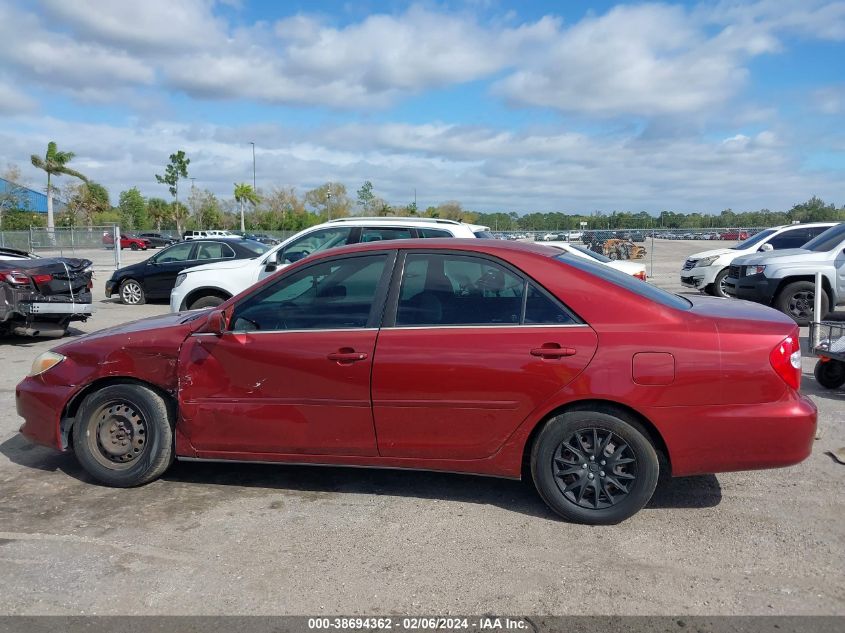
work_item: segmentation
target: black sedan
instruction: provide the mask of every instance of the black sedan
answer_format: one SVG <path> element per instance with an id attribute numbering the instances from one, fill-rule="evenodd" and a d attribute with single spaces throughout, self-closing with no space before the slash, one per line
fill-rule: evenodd
<path id="1" fill-rule="evenodd" d="M 123 304 L 138 305 L 145 303 L 147 299 L 168 299 L 181 270 L 208 263 L 231 260 L 255 258 L 269 250 L 268 246 L 252 240 L 227 238 L 215 240 L 194 240 L 171 245 L 145 261 L 118 269 L 106 283 L 105 292 L 107 298 L 117 294 Z"/>
<path id="2" fill-rule="evenodd" d="M 140 233 L 139 237 L 144 239 L 148 242 L 150 247 L 153 248 L 165 247 L 177 243 L 179 239 L 158 233 Z"/>

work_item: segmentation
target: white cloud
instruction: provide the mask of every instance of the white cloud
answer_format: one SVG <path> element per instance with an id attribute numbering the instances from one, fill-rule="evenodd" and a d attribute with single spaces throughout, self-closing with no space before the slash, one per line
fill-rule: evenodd
<path id="1" fill-rule="evenodd" d="M 79 36 L 104 44 L 147 54 L 154 50 L 161 52 L 205 47 L 225 36 L 225 26 L 212 14 L 213 2 L 209 0 L 144 0 L 140 1 L 90 0 L 83 2 L 68 2 L 60 0 L 39 0 L 47 14 L 55 20 L 74 29 Z"/>
<path id="2" fill-rule="evenodd" d="M 86 100 L 92 98 L 99 100 L 109 97 L 109 91 L 117 87 L 136 84 L 151 84 L 154 78 L 153 68 L 144 62 L 121 51 L 112 50 L 95 43 L 80 42 L 66 34 L 48 31 L 39 18 L 32 14 L 20 12 L 8 5 L 0 4 L 0 62 L 10 71 L 15 70 L 22 81 L 35 82 L 47 87 L 64 89 Z"/>
<path id="3" fill-rule="evenodd" d="M 416 188 L 421 206 L 456 198 L 468 208 L 480 210 L 560 210 L 567 211 L 665 209 L 717 211 L 729 206 L 735 209 L 785 209 L 815 193 L 828 200 L 842 199 L 841 179 L 834 173 L 804 171 L 771 131 L 713 141 L 690 139 L 646 139 L 632 134 L 598 138 L 558 129 L 539 129 L 522 133 L 482 127 L 456 126 L 437 123 L 426 125 L 351 125 L 327 128 L 318 137 L 286 128 L 265 126 L 257 148 L 258 186 L 296 186 L 301 193 L 327 181 L 343 181 L 351 192 L 369 178 L 379 194 L 395 204 L 407 204 Z M 78 154 L 73 167 L 108 186 L 114 198 L 121 190 L 138 185 L 146 195 L 166 196 L 166 189 L 155 183 L 153 175 L 161 172 L 170 152 L 183 148 L 191 159 L 190 172 L 199 187 L 208 188 L 223 197 L 231 197 L 232 183 L 251 176 L 251 147 L 235 141 L 257 131 L 223 126 L 163 122 L 146 126 L 114 126 L 66 122 L 44 117 L 18 117 L 14 125 L 0 123 L 0 162 L 20 160 L 54 140 Z M 32 181 L 39 177 L 24 162 L 22 166 Z"/>
<path id="4" fill-rule="evenodd" d="M 15 115 L 25 113 L 30 113 L 38 109 L 38 104 L 31 98 L 12 84 L 0 76 L 0 115 Z"/>
<path id="5" fill-rule="evenodd" d="M 812 96 L 813 105 L 814 109 L 823 114 L 830 115 L 837 115 L 845 112 L 845 86 L 830 86 L 815 91 Z"/>

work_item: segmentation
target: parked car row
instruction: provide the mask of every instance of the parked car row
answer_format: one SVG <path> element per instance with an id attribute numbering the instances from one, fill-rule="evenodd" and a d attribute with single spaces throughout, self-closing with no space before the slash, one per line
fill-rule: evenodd
<path id="1" fill-rule="evenodd" d="M 745 299 L 773 307 L 790 316 L 798 325 L 806 325 L 812 320 L 815 294 L 815 273 L 819 271 L 823 273 L 824 294 L 821 301 L 822 317 L 835 306 L 845 304 L 845 223 L 823 222 L 780 226 L 764 230 L 730 248 L 714 249 L 693 254 L 685 261 L 680 272 L 680 284 L 715 296 Z"/>

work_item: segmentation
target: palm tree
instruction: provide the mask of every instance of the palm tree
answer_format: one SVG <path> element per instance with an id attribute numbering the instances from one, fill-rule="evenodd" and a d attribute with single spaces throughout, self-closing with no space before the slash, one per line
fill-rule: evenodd
<path id="1" fill-rule="evenodd" d="M 148 202 L 148 214 L 150 218 L 155 224 L 157 230 L 160 232 L 162 221 L 169 220 L 172 214 L 170 206 L 166 200 L 159 198 L 151 198 Z"/>
<path id="2" fill-rule="evenodd" d="M 52 192 L 51 178 L 53 175 L 58 176 L 63 174 L 78 178 L 87 183 L 88 181 L 87 177 L 76 171 L 66 166 L 76 155 L 72 152 L 61 152 L 57 150 L 57 144 L 53 141 L 49 141 L 47 150 L 44 160 L 36 155 L 31 155 L 31 159 L 32 165 L 39 169 L 44 170 L 47 174 L 47 199 L 48 215 L 47 222 L 49 231 L 54 228 L 54 222 Z"/>
<path id="3" fill-rule="evenodd" d="M 254 206 L 260 202 L 260 197 L 250 184 L 243 183 L 234 183 L 234 200 L 240 204 L 240 217 L 241 223 L 240 230 L 245 233 L 244 208 L 244 203 L 249 202 Z"/>

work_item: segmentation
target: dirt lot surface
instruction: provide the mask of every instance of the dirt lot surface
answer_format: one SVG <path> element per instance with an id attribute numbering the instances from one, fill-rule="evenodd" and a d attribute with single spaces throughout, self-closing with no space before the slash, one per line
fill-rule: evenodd
<path id="1" fill-rule="evenodd" d="M 819 406 L 822 435 L 808 461 L 788 469 L 677 479 L 660 486 L 648 507 L 623 524 L 609 528 L 566 524 L 550 513 L 530 486 L 520 482 L 445 474 L 330 468 L 178 464 L 162 479 L 139 489 L 117 490 L 93 484 L 71 456 L 33 446 L 19 436 L 13 389 L 36 355 L 56 342 L 8 337 L 0 343 L 0 614 L 327 614 L 331 613 L 718 614 L 845 614 L 845 469 L 824 453 L 845 445 L 845 393 L 820 390 L 811 375 L 815 360 L 805 356 L 803 388 Z M 96 278 L 96 315 L 71 335 L 167 311 L 165 303 L 128 308 L 102 298 L 107 271 Z M 653 277 L 658 285 L 678 290 L 678 270 L 687 254 L 721 244 L 655 241 Z M 124 263 L 141 260 L 141 254 L 126 252 Z"/>

